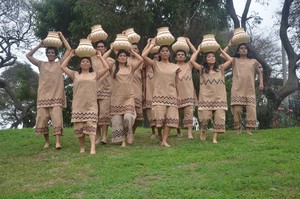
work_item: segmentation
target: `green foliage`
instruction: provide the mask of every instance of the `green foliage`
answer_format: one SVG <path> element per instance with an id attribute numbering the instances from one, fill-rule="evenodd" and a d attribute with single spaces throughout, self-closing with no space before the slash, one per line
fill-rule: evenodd
<path id="1" fill-rule="evenodd" d="M 61 139 L 63 149 L 59 151 L 54 148 L 55 144 L 54 137 L 50 136 L 51 148 L 43 150 L 43 136 L 36 137 L 33 129 L 12 130 L 0 131 L 0 178 L 1 182 L 0 186 L 1 198 L 221 198 L 299 198 L 300 188 L 300 165 L 298 155 L 300 148 L 299 142 L 300 136 L 300 128 L 290 128 L 286 129 L 278 129 L 254 131 L 252 137 L 244 134 L 238 135 L 230 131 L 219 136 L 219 143 L 215 145 L 211 143 L 212 134 L 208 133 L 207 142 L 199 142 L 199 132 L 193 134 L 196 139 L 178 138 L 173 136 L 177 131 L 172 130 L 170 140 L 172 147 L 168 148 L 161 147 L 157 140 L 150 141 L 150 129 L 138 129 L 134 144 L 125 148 L 113 144 L 97 145 L 97 154 L 92 156 L 88 153 L 90 145 L 88 140 L 86 140 L 87 153 L 79 154 L 79 142 L 70 129 L 65 129 L 65 134 Z"/>

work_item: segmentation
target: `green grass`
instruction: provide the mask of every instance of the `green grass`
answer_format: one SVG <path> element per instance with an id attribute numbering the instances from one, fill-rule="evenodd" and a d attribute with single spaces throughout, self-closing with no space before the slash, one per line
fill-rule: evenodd
<path id="1" fill-rule="evenodd" d="M 171 148 L 160 147 L 157 141 L 150 140 L 150 129 L 139 129 L 133 145 L 122 148 L 115 144 L 97 145 L 97 155 L 89 155 L 89 144 L 87 139 L 86 153 L 79 154 L 79 143 L 73 134 L 72 129 L 65 129 L 65 134 L 60 141 L 64 149 L 58 151 L 54 149 L 54 137 L 51 137 L 51 148 L 43 149 L 43 136 L 34 136 L 33 129 L 11 130 L 0 131 L 0 198 L 223 198 L 300 198 L 300 128 L 289 128 L 254 131 L 252 137 L 244 134 L 238 135 L 231 131 L 219 136 L 217 145 L 211 144 L 212 133 L 208 133 L 207 142 L 199 142 L 199 132 L 194 132 L 195 139 L 191 140 L 186 138 L 186 131 L 184 138 L 177 138 L 173 129 L 169 141 Z"/>

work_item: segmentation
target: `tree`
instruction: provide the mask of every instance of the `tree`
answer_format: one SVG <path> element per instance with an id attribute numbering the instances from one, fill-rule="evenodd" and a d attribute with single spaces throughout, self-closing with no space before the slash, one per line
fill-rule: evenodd
<path id="1" fill-rule="evenodd" d="M 32 40 L 33 36 L 31 33 L 31 31 L 33 24 L 33 14 L 32 10 L 28 1 L 16 0 L 12 0 L 8 1 L 4 0 L 0 0 L 1 5 L 0 16 L 0 68 L 5 68 L 16 64 L 17 57 L 14 53 L 16 49 L 21 48 L 26 48 Z M 9 83 L 3 76 L 0 79 L 0 85 L 1 97 L 5 92 L 5 101 L 0 101 L 3 103 L 10 103 L 7 106 L 6 112 L 10 113 L 14 121 L 11 127 L 16 128 L 19 124 L 23 123 L 23 127 L 33 126 L 31 122 L 35 119 L 34 118 L 30 109 L 32 108 L 34 103 L 24 104 L 20 97 L 17 97 L 17 94 L 14 89 L 15 85 L 11 86 L 11 79 Z"/>
<path id="2" fill-rule="evenodd" d="M 27 64 L 17 63 L 10 67 L 2 73 L 0 77 L 2 81 L 1 86 L 0 101 L 1 118 L 3 122 L 1 126 L 6 126 L 10 123 L 12 123 L 10 128 L 16 128 L 21 124 L 25 127 L 33 127 L 35 124 L 35 108 L 38 83 L 38 74 Z"/>
<path id="3" fill-rule="evenodd" d="M 299 79 L 296 74 L 296 70 L 300 67 L 297 64 L 300 58 L 300 54 L 296 53 L 291 43 L 291 37 L 288 36 L 288 32 L 291 25 L 289 22 L 289 17 L 291 13 L 294 18 L 291 18 L 290 22 L 295 22 L 294 17 L 295 19 L 295 10 L 291 10 L 291 8 L 296 9 L 300 2 L 299 0 L 285 0 L 283 6 L 281 15 L 280 30 L 280 38 L 288 57 L 288 78 L 286 84 L 282 88 L 277 91 L 273 90 L 270 79 L 272 69 L 270 65 L 255 49 L 253 45 L 250 45 L 250 49 L 253 51 L 256 58 L 262 65 L 264 70 L 264 76 L 265 92 L 268 98 L 273 101 L 274 108 L 277 109 L 284 98 L 299 89 Z M 250 18 L 247 16 L 251 2 L 251 0 L 247 0 L 241 19 L 241 23 L 236 13 L 232 0 L 226 0 L 226 7 L 230 16 L 232 19 L 234 24 L 234 28 L 240 27 L 240 23 L 245 30 L 247 28 L 246 23 Z M 263 0 L 262 3 L 266 3 Z"/>

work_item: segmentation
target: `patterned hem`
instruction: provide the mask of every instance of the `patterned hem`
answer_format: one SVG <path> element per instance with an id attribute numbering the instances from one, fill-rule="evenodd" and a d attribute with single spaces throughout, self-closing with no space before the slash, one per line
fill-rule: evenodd
<path id="1" fill-rule="evenodd" d="M 215 124 L 214 127 L 213 132 L 225 132 L 225 125 L 223 124 Z"/>
<path id="2" fill-rule="evenodd" d="M 35 128 L 35 134 L 49 134 L 49 128 L 47 127 L 43 127 L 39 128 Z"/>
<path id="3" fill-rule="evenodd" d="M 183 120 L 184 127 L 188 127 L 193 126 L 193 119 L 189 120 Z"/>
<path id="4" fill-rule="evenodd" d="M 62 98 L 56 98 L 54 99 L 48 99 L 38 100 L 37 103 L 37 107 L 47 107 L 60 106 L 64 107 L 65 105 L 65 100 Z"/>
<path id="5" fill-rule="evenodd" d="M 238 96 L 233 96 L 231 99 L 231 105 L 252 105 L 256 106 L 256 98 L 254 97 Z"/>
<path id="6" fill-rule="evenodd" d="M 72 112 L 71 121 L 98 121 L 98 116 L 96 112 Z"/>
<path id="7" fill-rule="evenodd" d="M 246 123 L 246 127 L 251 128 L 256 128 L 256 120 L 247 120 Z"/>
<path id="8" fill-rule="evenodd" d="M 153 96 L 152 105 L 160 105 L 175 106 L 177 107 L 177 99 L 176 97 L 160 96 Z"/>
<path id="9" fill-rule="evenodd" d="M 110 99 L 111 97 L 111 91 L 97 91 L 97 99 Z"/>
<path id="10" fill-rule="evenodd" d="M 98 122 L 96 122 L 100 125 L 109 125 L 110 123 L 111 118 L 109 117 L 100 117 L 102 118 L 98 118 Z"/>
<path id="11" fill-rule="evenodd" d="M 80 137 L 84 134 L 91 135 L 96 135 L 96 128 L 93 126 L 83 126 L 83 127 L 78 129 L 74 129 L 74 132 L 76 137 Z"/>

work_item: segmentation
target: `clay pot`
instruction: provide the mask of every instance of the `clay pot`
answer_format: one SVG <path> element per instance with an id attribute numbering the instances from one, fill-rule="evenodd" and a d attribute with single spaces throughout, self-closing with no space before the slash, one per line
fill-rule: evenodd
<path id="1" fill-rule="evenodd" d="M 76 52 L 77 56 L 82 57 L 90 57 L 96 54 L 96 51 L 92 45 L 91 40 L 89 39 L 80 39 L 80 42 L 78 46 L 75 51 L 75 54 Z"/>
<path id="2" fill-rule="evenodd" d="M 170 32 L 168 27 L 160 27 L 162 28 L 158 28 L 157 31 L 156 41 L 157 45 L 170 45 L 174 42 L 175 38 L 174 37 Z"/>
<path id="3" fill-rule="evenodd" d="M 43 44 L 47 47 L 54 47 L 58 48 L 62 46 L 62 42 L 59 36 L 58 32 L 53 31 L 49 31 L 47 37 L 43 40 Z"/>
<path id="4" fill-rule="evenodd" d="M 91 32 L 88 37 L 88 39 L 89 39 L 93 42 L 99 41 L 102 40 L 106 40 L 108 36 L 108 34 L 102 29 L 101 25 L 95 25 L 91 27 Z"/>
<path id="5" fill-rule="evenodd" d="M 248 43 L 250 40 L 250 36 L 245 32 L 243 28 L 236 28 L 234 31 L 233 38 L 232 36 L 232 41 L 231 41 L 234 45 L 238 45 L 242 43 Z"/>
<path id="6" fill-rule="evenodd" d="M 204 35 L 203 38 L 201 45 L 200 43 L 201 47 L 201 52 L 205 53 L 212 52 L 216 52 L 220 47 L 220 46 L 215 39 L 215 35 L 213 34 L 206 34 L 208 35 Z"/>
<path id="7" fill-rule="evenodd" d="M 117 34 L 116 37 L 115 41 L 112 44 L 113 49 L 120 50 L 125 50 L 129 51 L 131 47 L 131 44 L 128 39 L 126 35 L 122 34 Z"/>
<path id="8" fill-rule="evenodd" d="M 150 51 L 151 54 L 155 54 L 158 53 L 160 46 L 154 46 Z"/>
<path id="9" fill-rule="evenodd" d="M 172 45 L 172 50 L 175 52 L 179 51 L 177 50 L 182 50 L 186 52 L 187 54 L 189 51 L 189 47 L 186 41 L 186 37 L 178 37 L 176 42 Z"/>
<path id="10" fill-rule="evenodd" d="M 130 43 L 138 43 L 141 37 L 135 32 L 133 28 L 130 28 L 128 29 L 124 31 L 123 30 L 123 35 L 124 33 L 127 37 Z"/>

